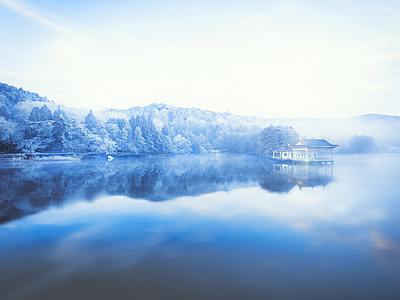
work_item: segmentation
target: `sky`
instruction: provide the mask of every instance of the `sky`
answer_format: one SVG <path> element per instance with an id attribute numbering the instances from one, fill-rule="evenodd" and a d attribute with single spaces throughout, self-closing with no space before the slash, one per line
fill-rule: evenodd
<path id="1" fill-rule="evenodd" d="M 126 108 L 158 103 L 245 115 L 272 118 L 306 117 L 319 118 L 344 118 L 370 113 L 400 115 L 400 1 L 351 1 L 229 0 L 178 1 L 174 0 L 109 1 L 97 0 L 0 0 L 0 81 L 45 96 L 50 100 L 70 106 L 96 109 L 111 108 Z"/>

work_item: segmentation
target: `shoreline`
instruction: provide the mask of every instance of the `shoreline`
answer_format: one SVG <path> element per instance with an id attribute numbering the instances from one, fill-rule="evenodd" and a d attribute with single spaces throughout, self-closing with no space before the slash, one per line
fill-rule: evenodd
<path id="1" fill-rule="evenodd" d="M 32 161 L 74 161 L 81 160 L 83 155 L 79 155 L 74 153 L 10 153 L 8 154 L 0 154 L 0 162 L 5 162 Z"/>

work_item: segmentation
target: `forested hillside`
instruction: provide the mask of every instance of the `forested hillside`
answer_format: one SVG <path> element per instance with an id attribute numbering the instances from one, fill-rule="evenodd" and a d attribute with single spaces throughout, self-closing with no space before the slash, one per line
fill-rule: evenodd
<path id="1" fill-rule="evenodd" d="M 193 108 L 182 108 L 169 106 L 162 104 L 153 104 L 143 107 L 134 107 L 124 110 L 111 109 L 100 112 L 89 111 L 86 115 L 82 114 L 82 110 L 74 109 L 60 106 L 44 97 L 4 84 L 0 82 L 0 140 L 3 144 L 12 143 L 16 151 L 29 152 L 67 152 L 90 153 L 115 153 L 131 155 L 179 154 L 192 153 L 226 152 L 231 153 L 253 153 L 256 147 L 258 137 L 261 127 L 256 124 L 257 118 L 237 116 L 227 113 L 219 113 Z"/>
<path id="2" fill-rule="evenodd" d="M 303 137 L 325 138 L 332 143 L 341 143 L 336 151 L 344 153 L 358 153 L 365 143 L 359 144 L 360 137 L 365 136 L 364 141 L 370 142 L 369 152 L 400 152 L 400 117 L 374 114 L 345 119 L 293 118 L 280 118 L 272 119 L 233 115 L 227 112 L 221 113 L 195 108 L 184 108 L 160 104 L 153 104 L 141 107 L 135 106 L 128 109 L 109 109 L 102 111 L 90 111 L 89 109 L 65 107 L 33 93 L 0 82 L 0 152 L 53 152 L 95 153 L 129 155 L 143 155 L 203 153 L 230 153 L 249 154 L 254 153 L 265 155 L 287 143 L 287 138 L 282 138 L 282 132 L 289 132 L 290 126 L 298 134 Z M 267 145 L 262 146 L 270 132 L 277 133 L 272 144 L 269 140 Z M 259 135 L 264 127 L 264 134 Z"/>

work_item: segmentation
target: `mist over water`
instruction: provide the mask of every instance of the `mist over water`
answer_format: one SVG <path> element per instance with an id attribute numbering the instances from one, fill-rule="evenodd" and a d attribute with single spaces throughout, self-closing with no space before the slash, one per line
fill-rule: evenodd
<path id="1" fill-rule="evenodd" d="M 119 159 L 108 161 L 1 163 L 0 168 L 0 299 L 302 299 L 398 299 L 400 292 L 398 285 L 400 277 L 400 211 L 398 178 L 400 163 L 400 154 L 379 155 L 336 155 L 334 165 L 288 165 L 274 164 L 263 158 L 251 156 L 179 156 L 162 158 Z"/>

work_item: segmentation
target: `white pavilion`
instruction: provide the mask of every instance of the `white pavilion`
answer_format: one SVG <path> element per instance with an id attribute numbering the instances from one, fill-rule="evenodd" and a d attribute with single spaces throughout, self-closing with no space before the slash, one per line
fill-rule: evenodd
<path id="1" fill-rule="evenodd" d="M 290 161 L 297 162 L 309 162 L 313 161 L 318 162 L 328 162 L 333 163 L 333 149 L 340 145 L 338 144 L 334 145 L 325 140 L 325 138 L 319 139 L 308 139 L 300 137 L 298 142 L 294 145 L 287 144 L 292 149 L 284 150 L 277 150 L 273 152 L 273 157 L 274 159 Z"/>

